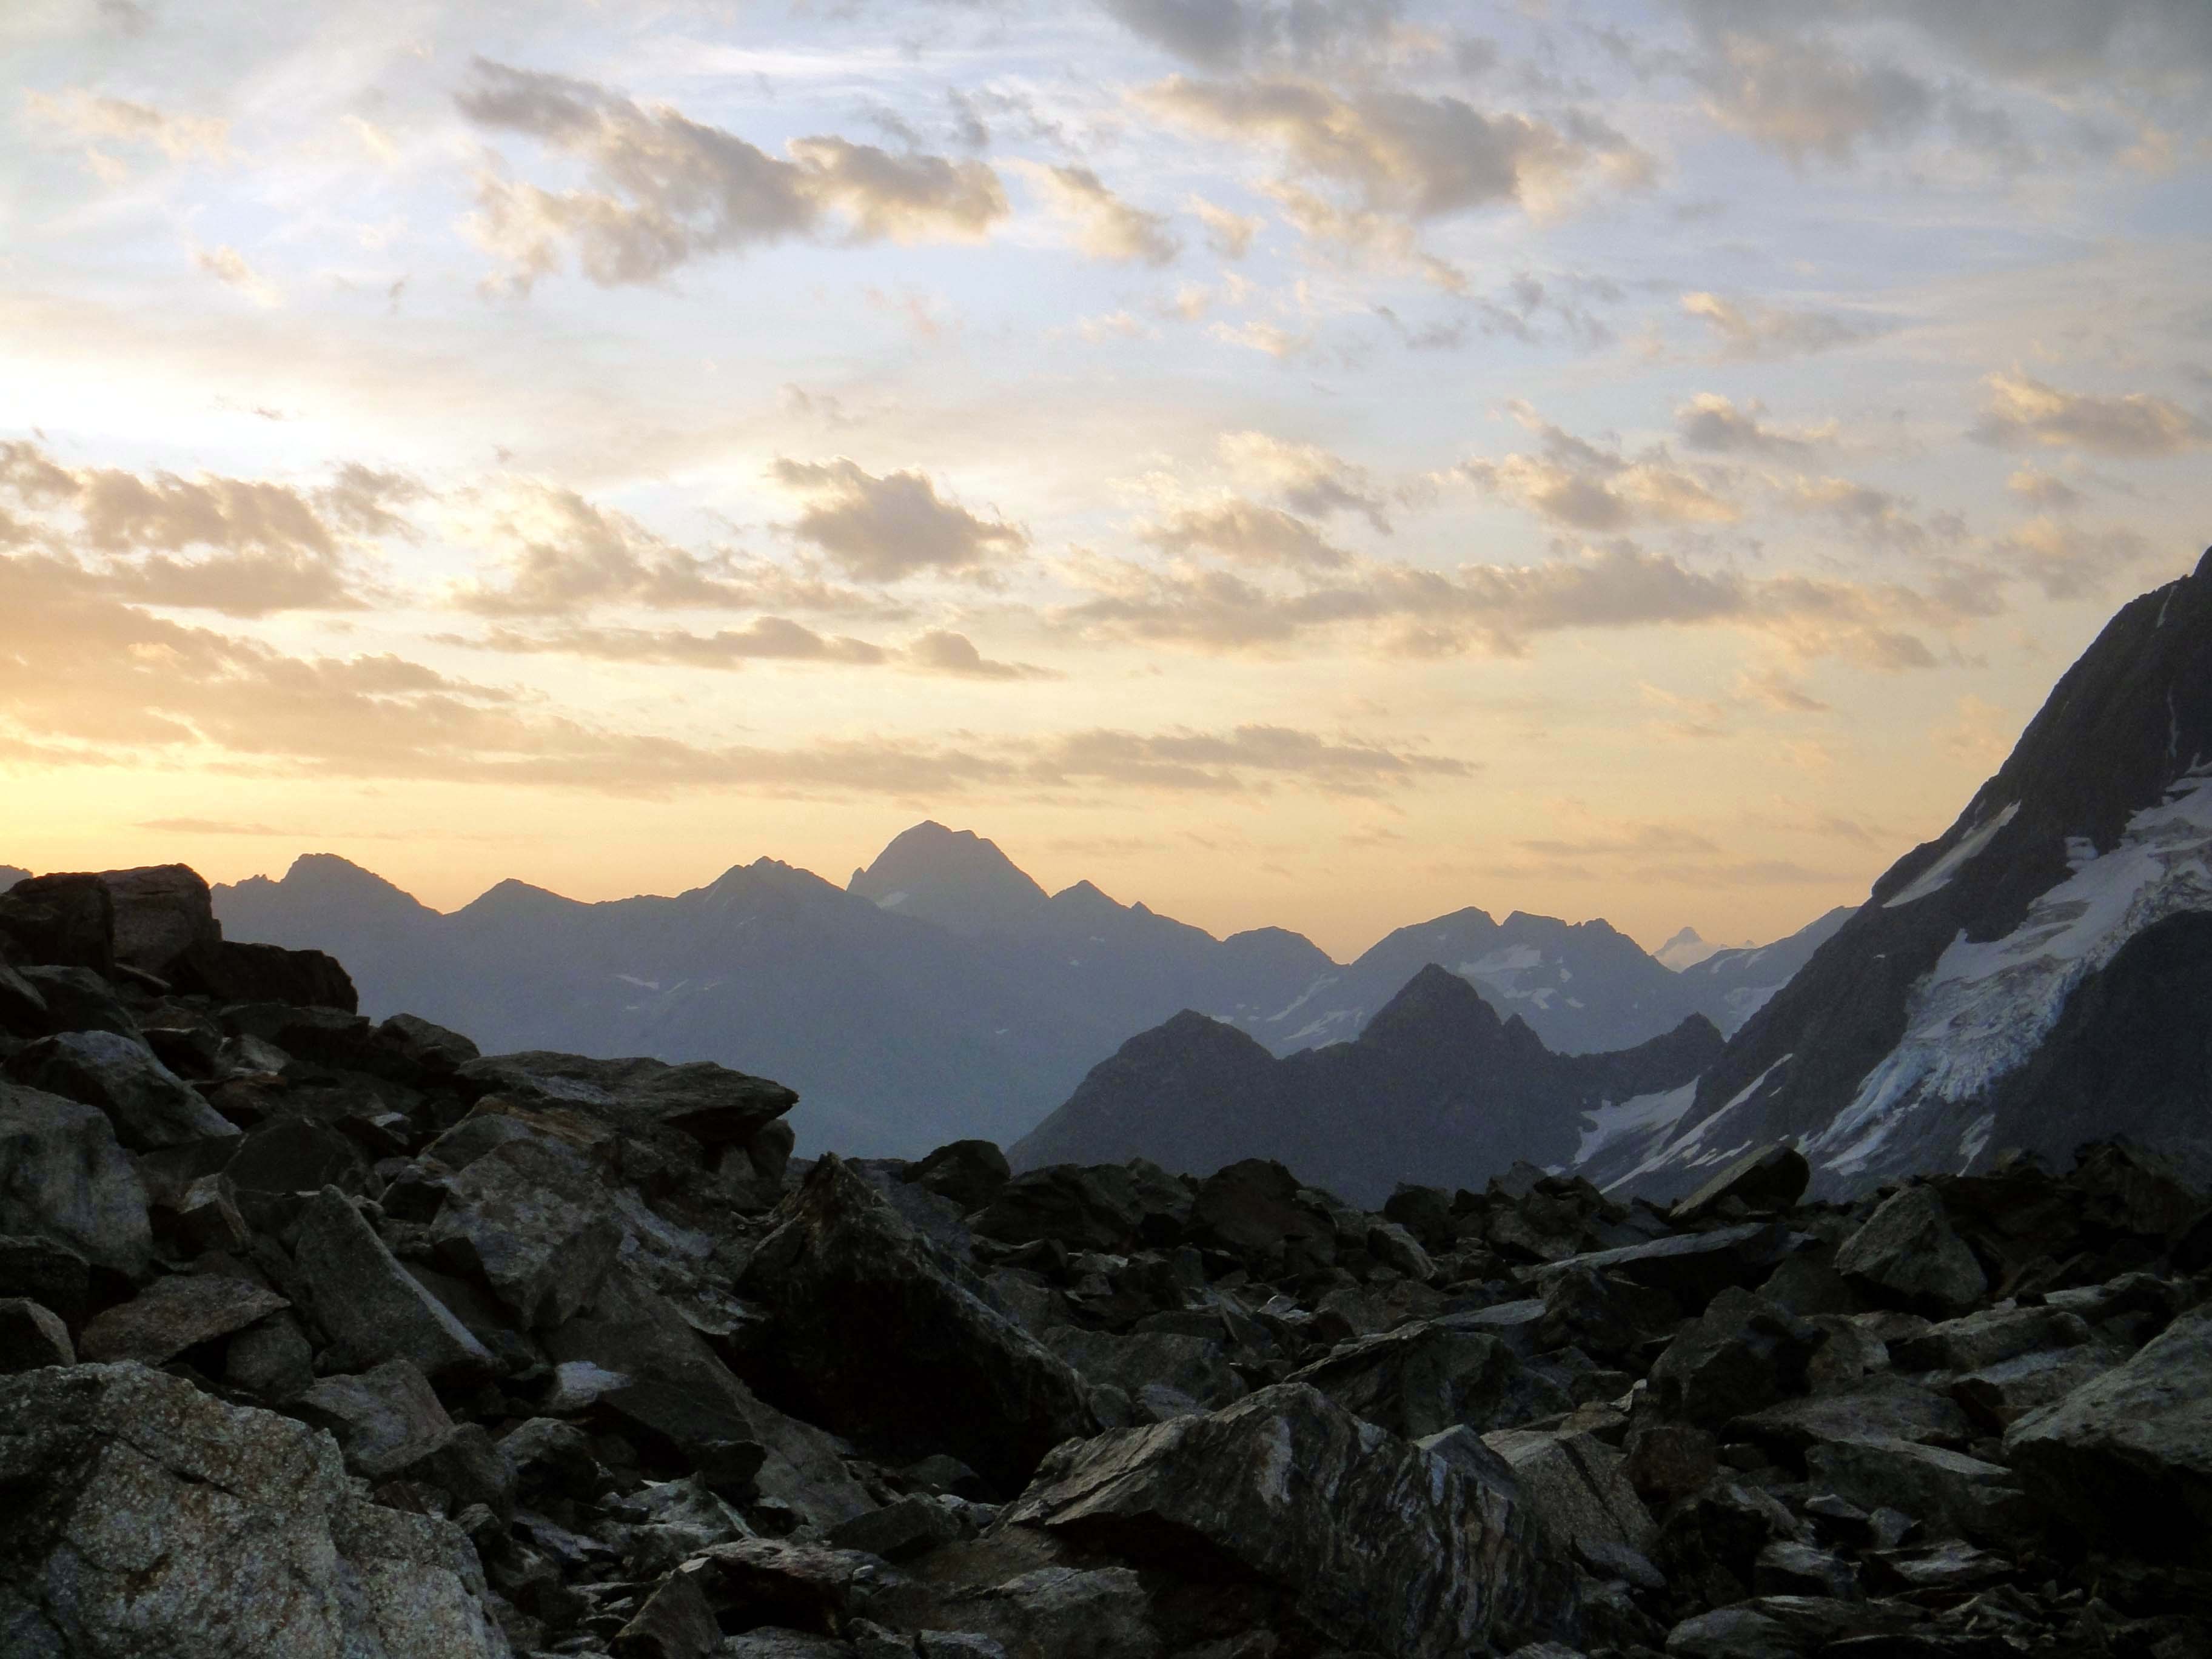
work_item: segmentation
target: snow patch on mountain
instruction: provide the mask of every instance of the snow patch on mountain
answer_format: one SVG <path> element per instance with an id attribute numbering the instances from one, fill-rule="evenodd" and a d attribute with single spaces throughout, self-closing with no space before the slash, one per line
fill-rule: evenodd
<path id="1" fill-rule="evenodd" d="M 1960 932 L 1911 995 L 1905 1038 L 1864 1078 L 1852 1102 L 1807 1148 L 1817 1163 L 1846 1176 L 1861 1170 L 1914 1109 L 1924 1103 L 1972 1100 L 2028 1059 L 2055 1024 L 2075 986 L 2106 965 L 2139 932 L 2172 914 L 2212 908 L 2212 774 L 2199 769 L 2175 782 L 2163 800 L 2135 814 L 2115 848 L 2100 855 L 2080 842 L 2069 843 L 2072 873 L 2035 901 L 2020 926 L 2002 939 L 1976 944 Z"/>
<path id="2" fill-rule="evenodd" d="M 1896 908 L 1928 896 L 1948 884 L 1960 870 L 1983 850 L 2016 817 L 2021 804 L 2014 802 L 1975 828 L 1902 890 L 1885 901 L 1884 908 Z"/>

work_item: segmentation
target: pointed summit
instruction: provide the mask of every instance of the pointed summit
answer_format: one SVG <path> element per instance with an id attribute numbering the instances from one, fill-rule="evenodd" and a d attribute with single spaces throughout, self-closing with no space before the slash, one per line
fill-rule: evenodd
<path id="1" fill-rule="evenodd" d="M 1678 972 L 1710 958 L 1724 948 L 1705 941 L 1693 927 L 1685 926 L 1651 954 L 1664 966 Z"/>
<path id="2" fill-rule="evenodd" d="M 924 920 L 964 935 L 1021 933 L 1048 900 L 1044 890 L 1012 862 L 993 842 L 968 830 L 955 831 L 933 821 L 925 821 L 896 836 L 868 867 L 854 872 L 848 890 L 883 908 Z"/>

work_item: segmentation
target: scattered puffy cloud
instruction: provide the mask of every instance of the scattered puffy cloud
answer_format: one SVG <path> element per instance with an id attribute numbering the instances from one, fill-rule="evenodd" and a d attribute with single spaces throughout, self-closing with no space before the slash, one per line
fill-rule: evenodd
<path id="1" fill-rule="evenodd" d="M 2059 477 L 2029 465 L 2016 469 L 2006 480 L 2008 491 L 2032 505 L 2047 511 L 2059 512 L 2070 511 L 2083 504 L 2083 494 Z"/>
<path id="2" fill-rule="evenodd" d="M 515 478 L 474 493 L 457 514 L 457 533 L 495 552 L 490 568 L 452 586 L 447 601 L 459 609 L 483 616 L 538 617 L 579 614 L 605 606 L 632 606 L 654 610 L 755 609 L 769 605 L 827 611 L 854 611 L 875 608 L 868 597 L 729 552 L 698 555 L 667 541 L 629 516 L 592 502 L 572 489 Z"/>
<path id="3" fill-rule="evenodd" d="M 2124 527 L 2093 528 L 2044 514 L 2031 520 L 1995 545 L 1991 556 L 2002 568 L 2037 584 L 2048 598 L 2057 600 L 2102 596 L 2120 575 L 2149 558 L 2151 546 L 2142 535 Z"/>
<path id="4" fill-rule="evenodd" d="M 1562 526 L 1589 532 L 1613 532 L 1639 525 L 1733 522 L 1741 516 L 1739 507 L 1720 495 L 1704 480 L 1675 464 L 1662 445 L 1633 458 L 1590 443 L 1539 418 L 1525 405 L 1515 405 L 1516 418 L 1542 440 L 1541 452 L 1463 462 L 1457 471 L 1479 487 Z"/>
<path id="5" fill-rule="evenodd" d="M 1937 543 L 1956 544 L 1966 538 L 1965 525 L 1955 515 L 1938 514 L 1930 524 L 1921 521 L 1911 503 L 1894 494 L 1857 481 L 1833 477 L 1797 477 L 1783 487 L 1784 502 L 1793 510 L 1825 516 L 1838 521 L 1869 544 L 1918 552 Z"/>
<path id="6" fill-rule="evenodd" d="M 2069 392 L 2018 371 L 1990 374 L 1984 381 L 1989 394 L 1974 435 L 1985 442 L 2011 447 L 2069 447 L 2119 459 L 2145 459 L 2176 454 L 2212 443 L 2212 424 L 2166 398 L 2148 393 L 2107 395 Z"/>
<path id="7" fill-rule="evenodd" d="M 1926 81 L 1892 64 L 1863 62 L 1821 38 L 1753 36 L 1731 31 L 1723 34 L 1698 71 L 1710 113 L 1723 124 L 1800 163 L 1814 155 L 1836 162 L 1848 161 L 1865 140 L 1910 138 L 1924 128 L 1939 108 L 1938 93 Z"/>
<path id="8" fill-rule="evenodd" d="M 1200 197 L 1192 196 L 1185 204 L 1206 228 L 1207 245 L 1218 256 L 1235 262 L 1246 257 L 1265 221 L 1256 216 L 1240 214 Z"/>
<path id="9" fill-rule="evenodd" d="M 996 519 L 985 519 L 939 495 L 933 481 L 916 471 L 873 476 L 848 459 L 819 463 L 778 459 L 770 471 L 775 481 L 808 503 L 789 529 L 798 538 L 812 544 L 857 580 L 886 584 L 915 574 L 974 574 L 1028 547 L 1029 537 L 1020 527 Z"/>
<path id="10" fill-rule="evenodd" d="M 239 291 L 263 308 L 274 308 L 283 304 L 283 292 L 272 283 L 255 270 L 237 250 L 226 245 L 211 250 L 195 249 L 192 257 L 196 267 Z"/>
<path id="11" fill-rule="evenodd" d="M 1698 393 L 1675 410 L 1675 426 L 1686 447 L 1698 453 L 1782 458 L 1803 457 L 1833 442 L 1840 431 L 1833 420 L 1812 428 L 1787 428 L 1767 423 L 1765 406 L 1755 399 L 1740 406 L 1722 393 Z"/>
<path id="12" fill-rule="evenodd" d="M 1346 512 L 1364 516 L 1378 531 L 1387 532 L 1390 526 L 1383 494 L 1364 469 L 1356 467 L 1318 446 L 1289 441 L 1257 431 L 1246 430 L 1224 434 L 1219 441 L 1220 453 L 1235 477 L 1249 486 L 1271 491 L 1297 513 L 1317 518 Z"/>
<path id="13" fill-rule="evenodd" d="M 1810 354 L 1861 341 L 1881 331 L 1881 325 L 1865 318 L 1838 313 L 1795 309 L 1752 301 L 1730 300 L 1710 292 L 1691 292 L 1681 296 L 1681 309 L 1711 330 L 1723 356 L 1743 360 L 1782 358 Z"/>
<path id="14" fill-rule="evenodd" d="M 1030 664 L 1001 661 L 986 658 L 965 635 L 945 629 L 931 629 L 916 637 L 905 649 L 901 660 L 919 672 L 955 678 L 989 680 L 1047 680 L 1064 678 L 1057 672 Z"/>
<path id="15" fill-rule="evenodd" d="M 690 259 L 775 240 L 836 231 L 849 240 L 978 240 L 1009 210 L 998 176 L 981 161 L 891 152 L 830 136 L 793 139 L 781 160 L 724 130 L 692 120 L 669 105 L 643 106 L 588 82 L 477 60 L 474 82 L 457 96 L 461 111 L 481 126 L 523 133 L 584 162 L 594 188 L 552 191 L 489 169 L 480 174 L 472 233 L 484 247 L 508 261 L 520 289 L 559 268 L 563 248 L 572 248 L 586 276 L 604 286 L 655 281 Z"/>
<path id="16" fill-rule="evenodd" d="M 1486 114 L 1460 98 L 1370 88 L 1347 95 L 1315 81 L 1284 77 L 1202 81 L 1176 75 L 1136 94 L 1144 108 L 1187 127 L 1278 154 L 1289 170 L 1272 191 L 1287 216 L 1310 236 L 1409 252 L 1412 224 L 1483 207 L 1511 204 L 1538 211 L 1558 208 L 1595 172 L 1627 185 L 1648 181 L 1650 159 L 1598 118 L 1582 114 L 1554 123 L 1514 112 Z"/>
<path id="17" fill-rule="evenodd" d="M 93 556 L 86 578 L 109 591 L 160 605 L 252 617 L 293 610 L 349 610 L 362 606 L 356 556 L 371 539 L 413 533 L 398 508 L 419 497 L 421 488 L 403 476 L 349 465 L 320 489 L 208 474 L 189 478 L 164 471 L 144 475 L 116 467 L 64 467 L 37 445 L 19 441 L 0 443 L 0 493 L 35 517 L 18 526 L 16 541 L 34 541 L 60 556 Z"/>
<path id="18" fill-rule="evenodd" d="M 1182 248 L 1165 216 L 1134 207 L 1111 191 L 1090 167 L 1070 165 L 1028 168 L 1056 214 L 1076 227 L 1078 247 L 1091 258 L 1160 266 L 1173 262 Z"/>
<path id="19" fill-rule="evenodd" d="M 1321 568 L 1345 564 L 1351 555 L 1330 542 L 1309 521 L 1285 512 L 1235 496 L 1200 506 L 1181 507 L 1139 527 L 1139 538 L 1165 551 L 1176 554 L 1212 553 L 1247 562 Z"/>

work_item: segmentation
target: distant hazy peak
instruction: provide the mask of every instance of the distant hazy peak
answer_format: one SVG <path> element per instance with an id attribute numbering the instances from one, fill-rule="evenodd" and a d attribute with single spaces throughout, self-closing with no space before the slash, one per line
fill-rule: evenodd
<path id="1" fill-rule="evenodd" d="M 0 891 L 3 891 L 22 880 L 30 879 L 32 872 L 13 866 L 0 865 Z"/>
<path id="2" fill-rule="evenodd" d="M 884 908 L 929 921 L 956 933 L 975 934 L 1018 930 L 1049 899 L 1042 888 L 1012 862 L 995 843 L 969 830 L 954 831 L 933 821 L 925 821 L 896 836 L 868 866 L 854 873 L 848 890 Z"/>
<path id="3" fill-rule="evenodd" d="M 1663 965 L 1678 972 L 1709 958 L 1725 948 L 1705 941 L 1693 927 L 1685 926 L 1651 954 Z"/>

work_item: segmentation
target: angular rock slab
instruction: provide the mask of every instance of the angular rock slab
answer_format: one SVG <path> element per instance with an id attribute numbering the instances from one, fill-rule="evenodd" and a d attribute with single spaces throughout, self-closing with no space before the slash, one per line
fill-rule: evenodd
<path id="1" fill-rule="evenodd" d="M 1838 1249 L 1834 1264 L 1838 1272 L 1863 1291 L 1886 1303 L 1937 1315 L 1962 1312 L 1983 1299 L 1988 1290 L 1986 1277 L 1970 1248 L 1954 1232 L 1940 1194 L 1932 1186 L 1910 1185 L 1883 1202 Z"/>
<path id="2" fill-rule="evenodd" d="M 154 1057 L 153 1049 L 132 1037 L 118 1037 L 111 1030 L 66 1030 L 57 1037 L 43 1037 L 7 1062 L 7 1075 L 19 1083 L 98 1107 L 115 1127 L 115 1139 L 134 1152 L 152 1152 L 163 1146 L 190 1146 L 194 1141 L 236 1140 L 240 1127 L 199 1097 L 199 1091 Z"/>
<path id="3" fill-rule="evenodd" d="M 102 1312 L 84 1328 L 81 1345 L 86 1359 L 100 1362 L 133 1361 L 160 1366 L 188 1348 L 238 1331 L 290 1304 L 285 1298 L 246 1280 L 221 1275 L 161 1277 L 133 1300 Z"/>
<path id="4" fill-rule="evenodd" d="M 949 1451 L 1006 1489 L 1019 1486 L 1054 1445 L 1096 1432 L 1099 1425 L 1085 1384 L 1067 1364 L 979 1294 L 980 1283 L 934 1249 L 859 1176 L 833 1155 L 823 1157 L 800 1188 L 781 1206 L 736 1288 L 775 1310 L 777 1330 L 763 1358 L 765 1391 L 823 1426 L 915 1456 Z"/>
<path id="5" fill-rule="evenodd" d="M 781 1085 L 704 1061 L 673 1065 L 647 1058 L 605 1060 L 542 1051 L 483 1057 L 459 1067 L 459 1079 L 480 1090 L 576 1105 L 618 1125 L 673 1128 L 706 1144 L 743 1143 L 797 1103 L 797 1093 Z"/>
<path id="6" fill-rule="evenodd" d="M 1399 1440 L 1300 1383 L 1270 1387 L 1220 1412 L 1106 1435 L 1061 1449 L 998 1524 L 1041 1528 L 1085 1545 L 1195 1572 L 1223 1557 L 1279 1589 L 1302 1619 L 1335 1643 L 1407 1659 L 1459 1659 L 1469 1650 L 1509 1650 L 1521 1634 L 1572 1633 L 1572 1591 L 1540 1561 L 1526 1516 L 1505 1492 L 1470 1479 L 1449 1461 Z"/>
<path id="7" fill-rule="evenodd" d="M 482 1277 L 529 1329 L 561 1324 L 591 1302 L 615 1259 L 623 1232 L 588 1165 L 570 1150 L 544 1137 L 526 1133 L 471 1161 L 447 1183 L 447 1197 L 431 1228 L 440 1259 L 459 1273 Z"/>
<path id="8" fill-rule="evenodd" d="M 1678 1225 L 1694 1220 L 1718 1208 L 1726 1200 L 1735 1199 L 1753 1211 L 1784 1210 L 1795 1205 L 1810 1182 L 1810 1166 L 1802 1152 L 1787 1142 L 1749 1152 L 1722 1170 L 1692 1194 L 1675 1203 L 1668 1218 Z"/>
<path id="9" fill-rule="evenodd" d="M 316 1320 L 335 1344 L 340 1365 L 365 1368 L 393 1358 L 408 1359 L 428 1376 L 471 1372 L 489 1374 L 496 1368 L 490 1354 L 456 1317 L 407 1273 L 343 1193 L 327 1186 L 304 1208 L 295 1257 Z"/>
<path id="10" fill-rule="evenodd" d="M 176 1378 L 132 1364 L 47 1370 L 0 1380 L 0 1477 L 9 1488 L 12 1525 L 0 1531 L 0 1607 L 12 1652 L 105 1659 L 508 1659 L 508 1644 L 485 1612 L 481 1568 L 465 1536 L 446 1522 L 359 1503 L 352 1494 L 335 1445 L 322 1433 L 268 1412 L 229 1407 Z"/>
<path id="11" fill-rule="evenodd" d="M 137 1171 L 123 1152 L 107 1117 L 95 1107 L 38 1091 L 0 1083 L 0 1234 L 28 1235 L 64 1245 L 94 1266 L 112 1268 L 135 1278 L 143 1272 L 151 1259 L 152 1243 L 146 1191 Z"/>
<path id="12" fill-rule="evenodd" d="M 2004 1437 L 2005 1455 L 2033 1494 L 2054 1513 L 2091 1533 L 2102 1527 L 2162 1555 L 2182 1554 L 2200 1565 L 2212 1565 L 2212 1304 L 2184 1314 L 2124 1364 L 2016 1422 Z"/>
<path id="13" fill-rule="evenodd" d="M 1686 1234 L 1569 1257 L 1541 1266 L 1528 1275 L 1541 1287 L 1556 1276 L 1578 1267 L 1613 1273 L 1637 1284 L 1673 1294 L 1693 1309 L 1728 1287 L 1755 1285 L 1783 1260 L 1788 1249 L 1788 1232 L 1778 1222 L 1744 1224 L 1700 1234 Z"/>
<path id="14" fill-rule="evenodd" d="M 16 1373 L 52 1366 L 68 1366 L 75 1364 L 75 1355 L 65 1324 L 58 1315 L 38 1302 L 22 1297 L 0 1297 L 0 1373 Z"/>

